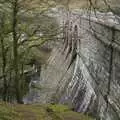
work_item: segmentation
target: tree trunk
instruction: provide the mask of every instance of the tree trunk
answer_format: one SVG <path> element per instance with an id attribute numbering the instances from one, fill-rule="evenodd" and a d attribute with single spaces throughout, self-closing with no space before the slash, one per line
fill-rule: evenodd
<path id="1" fill-rule="evenodd" d="M 18 44 L 17 29 L 17 20 L 18 6 L 18 0 L 14 0 L 13 7 L 13 53 L 14 59 L 13 57 L 14 61 L 14 76 L 15 74 L 14 78 L 16 93 L 16 98 L 17 102 L 21 104 L 22 102 L 23 104 L 22 100 L 20 88 L 20 82 L 18 68 Z"/>
<path id="2" fill-rule="evenodd" d="M 3 98 L 3 101 L 6 101 L 7 95 L 7 81 L 5 73 L 6 69 L 6 53 L 4 41 L 4 22 L 3 18 L 4 20 L 4 16 L 2 19 L 1 28 L 1 36 L 0 40 L 1 44 L 1 48 L 2 62 L 2 68 L 3 82 L 4 87 L 3 90 L 3 96 L 2 94 Z"/>

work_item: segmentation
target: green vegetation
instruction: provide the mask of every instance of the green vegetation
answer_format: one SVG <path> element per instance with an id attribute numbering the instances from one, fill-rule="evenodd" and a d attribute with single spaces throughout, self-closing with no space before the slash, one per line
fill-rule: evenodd
<path id="1" fill-rule="evenodd" d="M 4 103 L 0 103 L 0 120 L 93 120 L 92 118 L 86 115 L 74 112 L 70 110 L 67 106 L 61 105 L 15 105 Z"/>
<path id="2" fill-rule="evenodd" d="M 17 120 L 17 118 L 20 118 L 20 114 L 19 113 L 15 111 L 15 108 L 13 106 L 9 104 L 6 104 L 6 103 L 0 103 L 0 120 Z M 19 119 L 18 120 L 19 120 Z"/>
<path id="3" fill-rule="evenodd" d="M 0 92 L 0 98 L 4 101 L 9 101 L 7 102 L 16 101 L 16 99 L 18 103 L 23 103 L 22 99 L 25 94 L 26 94 L 28 86 L 28 81 L 26 84 L 26 71 L 30 71 L 33 67 L 31 66 L 36 65 L 36 69 L 40 69 L 40 67 L 41 63 L 45 64 L 45 60 L 49 57 L 48 56 L 45 52 L 41 52 L 41 46 L 46 42 L 52 40 L 56 40 L 56 37 L 58 33 L 58 25 L 56 19 L 47 14 L 49 13 L 48 12 L 55 4 L 54 0 L 48 0 L 50 1 L 42 0 L 1 0 L 0 3 Z"/>

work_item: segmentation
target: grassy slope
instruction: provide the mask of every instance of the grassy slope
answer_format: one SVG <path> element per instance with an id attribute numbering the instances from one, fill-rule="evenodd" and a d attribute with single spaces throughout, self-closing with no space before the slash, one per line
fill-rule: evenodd
<path id="1" fill-rule="evenodd" d="M 0 103 L 0 120 L 91 120 L 93 119 L 88 116 L 86 116 L 82 114 L 71 111 L 68 107 L 61 105 L 14 105 L 2 103 Z"/>

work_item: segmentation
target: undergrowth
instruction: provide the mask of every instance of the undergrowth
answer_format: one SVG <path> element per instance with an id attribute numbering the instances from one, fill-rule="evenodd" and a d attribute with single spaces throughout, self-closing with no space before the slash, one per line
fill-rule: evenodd
<path id="1" fill-rule="evenodd" d="M 91 117 L 86 115 L 75 112 L 72 111 L 69 107 L 62 105 L 41 105 L 37 104 L 33 105 L 19 105 L 17 104 L 15 105 L 1 102 L 0 105 L 0 120 L 94 120 Z"/>

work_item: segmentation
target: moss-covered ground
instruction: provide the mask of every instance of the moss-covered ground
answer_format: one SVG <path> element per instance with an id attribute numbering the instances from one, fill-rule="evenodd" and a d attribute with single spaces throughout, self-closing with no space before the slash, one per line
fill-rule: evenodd
<path id="1" fill-rule="evenodd" d="M 0 120 L 94 120 L 91 117 L 86 115 L 71 111 L 67 106 L 59 105 L 37 105 L 39 104 L 33 105 L 16 105 L 5 103 L 0 103 Z"/>

